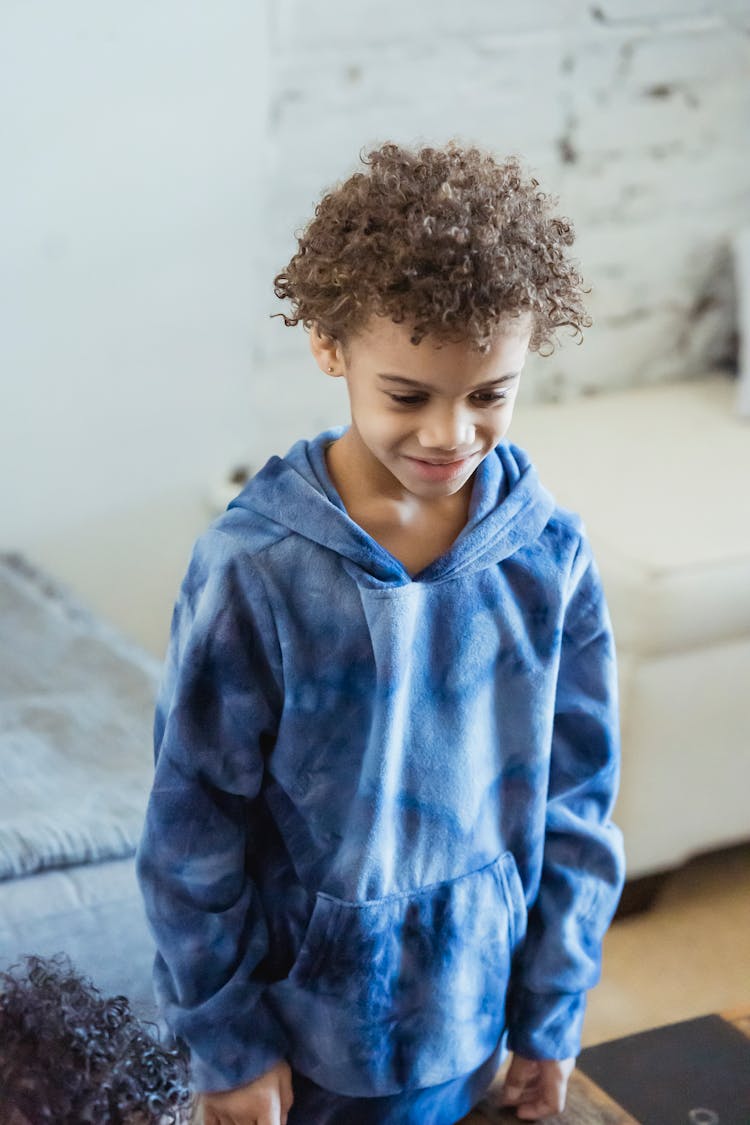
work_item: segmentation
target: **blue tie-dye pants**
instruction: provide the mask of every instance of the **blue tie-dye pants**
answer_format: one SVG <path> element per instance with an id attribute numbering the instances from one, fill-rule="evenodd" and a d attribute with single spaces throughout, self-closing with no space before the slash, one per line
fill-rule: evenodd
<path id="1" fill-rule="evenodd" d="M 288 1125 L 453 1125 L 472 1109 L 486 1092 L 501 1065 L 505 1053 L 501 1042 L 493 1054 L 473 1073 L 439 1085 L 383 1097 L 350 1097 L 326 1091 L 298 1072 L 293 1072 L 294 1103 L 288 1118 Z"/>

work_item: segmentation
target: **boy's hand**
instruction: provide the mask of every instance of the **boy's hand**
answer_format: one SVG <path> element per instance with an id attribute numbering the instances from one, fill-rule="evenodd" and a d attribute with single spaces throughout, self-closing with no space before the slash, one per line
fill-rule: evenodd
<path id="1" fill-rule="evenodd" d="M 227 1091 L 201 1094 L 199 1104 L 202 1109 L 204 1125 L 286 1125 L 288 1113 L 293 1101 L 291 1069 L 287 1061 L 281 1061 L 254 1081 L 240 1087 Z"/>
<path id="2" fill-rule="evenodd" d="M 517 1117 L 522 1120 L 534 1120 L 546 1116 L 564 1111 L 569 1078 L 575 1066 L 575 1058 L 560 1060 L 529 1060 L 518 1055 L 514 1055 L 503 1086 L 501 1097 L 501 1106 L 517 1106 Z"/>

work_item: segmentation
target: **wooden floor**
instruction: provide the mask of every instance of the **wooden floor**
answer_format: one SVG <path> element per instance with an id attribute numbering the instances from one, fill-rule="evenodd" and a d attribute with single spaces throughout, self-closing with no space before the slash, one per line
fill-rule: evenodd
<path id="1" fill-rule="evenodd" d="M 696 858 L 671 876 L 650 912 L 616 921 L 605 938 L 601 983 L 590 993 L 582 1043 L 586 1046 L 664 1024 L 750 1004 L 750 845 Z"/>

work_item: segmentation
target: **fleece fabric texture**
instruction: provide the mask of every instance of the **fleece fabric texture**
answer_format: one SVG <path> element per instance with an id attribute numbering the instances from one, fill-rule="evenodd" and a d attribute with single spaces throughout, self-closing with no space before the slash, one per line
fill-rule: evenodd
<path id="1" fill-rule="evenodd" d="M 160 673 L 159 664 L 78 603 L 71 593 L 20 556 L 0 555 L 0 882 L 30 875 L 48 869 L 72 867 L 132 856 L 138 843 L 151 781 L 150 726 Z M 0 915 L 0 933 L 11 920 L 4 903 Z M 24 944 L 19 947 L 22 952 L 33 951 Z M 45 895 L 35 909 L 47 904 Z"/>
<path id="2" fill-rule="evenodd" d="M 610 819 L 618 782 L 619 750 L 615 657 L 611 625 L 600 581 L 580 517 L 557 506 L 522 449 L 504 441 L 477 467 L 467 524 L 449 550 L 415 576 L 350 518 L 326 470 L 325 447 L 345 432 L 342 426 L 296 443 L 284 458 L 272 457 L 197 543 L 178 598 L 155 722 L 156 772 L 138 857 L 139 879 L 157 947 L 154 982 L 167 1022 L 191 1047 L 195 1087 L 213 1091 L 246 1083 L 283 1058 L 320 1088 L 350 1098 L 395 1098 L 476 1074 L 501 1044 L 530 1058 L 566 1058 L 578 1054 L 586 993 L 599 979 L 602 937 L 614 913 L 624 877 L 621 835 Z"/>

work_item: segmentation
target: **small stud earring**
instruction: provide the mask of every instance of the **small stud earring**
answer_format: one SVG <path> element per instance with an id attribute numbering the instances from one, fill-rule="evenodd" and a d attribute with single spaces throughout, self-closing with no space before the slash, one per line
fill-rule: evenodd
<path id="1" fill-rule="evenodd" d="M 333 366 L 329 366 L 328 369 L 328 373 L 333 373 L 334 369 Z"/>

